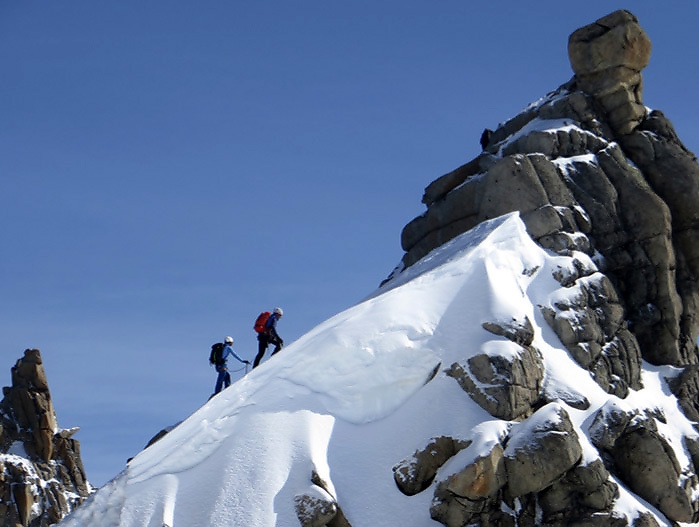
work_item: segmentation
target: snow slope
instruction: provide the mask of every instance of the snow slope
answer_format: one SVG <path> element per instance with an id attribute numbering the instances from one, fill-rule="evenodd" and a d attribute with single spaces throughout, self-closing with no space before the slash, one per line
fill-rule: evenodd
<path id="1" fill-rule="evenodd" d="M 127 468 L 60 525 L 69 526 L 173 527 L 178 526 L 298 526 L 293 497 L 312 492 L 310 477 L 314 470 L 326 481 L 352 526 L 437 526 L 428 513 L 434 486 L 411 498 L 400 493 L 393 480 L 392 467 L 426 445 L 432 437 L 447 435 L 474 441 L 441 469 L 436 480 L 443 479 L 473 460 L 514 425 L 489 416 L 442 370 L 477 353 L 509 354 L 515 345 L 482 329 L 481 322 L 529 318 L 536 327 L 534 345 L 542 351 L 546 366 L 546 390 L 552 393 L 584 393 L 592 405 L 586 412 L 567 408 L 583 444 L 588 434 L 584 421 L 605 404 L 661 407 L 674 427 L 663 430 L 683 464 L 687 461 L 676 433 L 696 434 L 664 387 L 662 376 L 673 375 L 669 370 L 646 366 L 643 379 L 646 387 L 623 401 L 607 394 L 568 355 L 541 316 L 538 305 L 549 305 L 562 291 L 551 272 L 572 266 L 572 259 L 548 254 L 531 240 L 516 213 L 483 224 L 446 244 L 392 279 L 366 299 L 320 325 L 217 396 L 130 462 Z M 648 508 L 620 486 L 619 511 L 631 517 Z M 598 457 L 592 445 L 584 445 L 586 462 Z M 584 255 L 575 255 L 587 266 L 596 265 Z M 669 525 L 659 513 L 659 524 Z"/>

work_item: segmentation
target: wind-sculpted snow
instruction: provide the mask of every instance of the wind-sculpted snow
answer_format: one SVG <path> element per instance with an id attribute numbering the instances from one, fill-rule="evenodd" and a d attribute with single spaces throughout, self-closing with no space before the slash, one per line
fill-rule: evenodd
<path id="1" fill-rule="evenodd" d="M 483 224 L 438 249 L 356 305 L 321 324 L 217 396 L 130 462 L 127 468 L 61 525 L 69 526 L 138 527 L 194 525 L 299 526 L 294 504 L 296 496 L 332 495 L 352 525 L 399 525 L 425 527 L 436 525 L 430 517 L 431 491 L 409 497 L 401 493 L 393 482 L 392 467 L 437 436 L 452 437 L 469 445 L 440 469 L 436 482 L 487 452 L 507 434 L 512 424 L 495 418 L 482 409 L 444 371 L 449 365 L 481 353 L 512 355 L 510 343 L 482 329 L 483 321 L 531 320 L 535 345 L 543 354 L 546 373 L 544 392 L 585 394 L 591 405 L 588 410 L 567 409 L 588 461 L 598 457 L 587 438 L 586 419 L 612 398 L 570 357 L 542 318 L 538 306 L 549 302 L 554 290 L 560 298 L 560 284 L 552 277 L 572 267 L 571 259 L 549 254 L 531 240 L 516 213 Z M 636 404 L 672 405 L 655 396 L 664 389 L 660 380 L 636 395 Z M 323 491 L 311 481 L 315 473 L 327 485 Z M 624 504 L 634 503 L 639 511 L 647 508 L 630 497 Z"/>

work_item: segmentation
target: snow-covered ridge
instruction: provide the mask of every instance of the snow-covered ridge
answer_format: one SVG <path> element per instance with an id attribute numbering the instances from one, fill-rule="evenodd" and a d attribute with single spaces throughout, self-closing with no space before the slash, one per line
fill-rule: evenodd
<path id="1" fill-rule="evenodd" d="M 671 397 L 667 396 L 657 369 L 646 368 L 646 387 L 624 403 L 603 391 L 565 350 L 541 316 L 539 306 L 561 296 L 561 286 L 552 276 L 573 260 L 548 253 L 532 241 L 516 213 L 484 223 L 439 248 L 356 305 L 324 322 L 213 399 L 165 436 L 131 461 L 125 470 L 61 525 L 113 527 L 197 525 L 299 526 L 295 498 L 326 493 L 338 502 L 351 526 L 378 525 L 434 526 L 429 512 L 435 486 L 485 454 L 508 433 L 513 424 L 495 418 L 479 407 L 444 370 L 479 353 L 511 353 L 510 342 L 482 329 L 482 322 L 530 319 L 534 326 L 534 345 L 544 355 L 546 392 L 584 393 L 591 405 L 585 411 L 566 407 L 583 448 L 586 464 L 599 457 L 589 438 L 589 420 L 602 406 L 614 404 L 662 410 L 673 425 L 661 429 L 684 463 L 680 440 L 682 434 L 696 434 Z M 446 436 L 469 442 L 469 446 L 442 466 L 430 488 L 410 498 L 400 492 L 393 480 L 393 467 L 435 437 Z M 619 514 L 630 518 L 649 507 L 623 489 Z M 322 493 L 310 479 L 315 472 L 328 486 Z M 663 525 L 663 517 L 650 510 Z"/>

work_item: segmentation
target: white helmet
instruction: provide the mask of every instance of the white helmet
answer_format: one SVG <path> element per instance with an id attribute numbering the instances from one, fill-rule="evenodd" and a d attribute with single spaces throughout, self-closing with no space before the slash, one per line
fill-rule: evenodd
<path id="1" fill-rule="evenodd" d="M 231 346 L 234 342 L 234 340 L 231 336 L 227 336 L 225 339 L 225 343 L 227 344 L 231 344 Z"/>
<path id="2" fill-rule="evenodd" d="M 282 316 L 283 314 L 283 310 L 281 308 L 277 307 L 275 308 L 274 308 L 273 312 L 278 315 Z"/>

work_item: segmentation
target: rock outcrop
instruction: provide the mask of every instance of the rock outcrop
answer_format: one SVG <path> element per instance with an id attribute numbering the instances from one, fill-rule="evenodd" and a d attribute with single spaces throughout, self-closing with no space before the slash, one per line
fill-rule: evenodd
<path id="1" fill-rule="evenodd" d="M 295 497 L 295 510 L 301 527 L 351 527 L 351 526 L 337 502 L 331 491 L 328 484 L 313 470 L 311 477 L 311 485 L 308 491 Z"/>
<path id="2" fill-rule="evenodd" d="M 56 523 L 87 498 L 92 490 L 86 478 L 80 455 L 79 442 L 72 437 L 79 429 L 60 429 L 58 425 L 40 353 L 38 349 L 27 349 L 12 369 L 12 386 L 3 388 L 4 399 L 0 402 L 0 517 L 4 519 L 3 527 L 45 527 Z"/>
<path id="3" fill-rule="evenodd" d="M 607 392 L 622 400 L 643 387 L 642 361 L 668 368 L 667 384 L 690 421 L 699 421 L 699 317 L 699 162 L 681 142 L 663 114 L 643 106 L 641 72 L 650 61 L 651 43 L 634 14 L 620 10 L 576 31 L 569 37 L 568 48 L 574 78 L 481 138 L 482 154 L 427 186 L 423 198 L 427 211 L 404 227 L 401 240 L 405 255 L 397 274 L 449 240 L 487 220 L 517 211 L 535 243 L 560 256 L 561 266 L 552 273 L 561 291 L 537 307 L 570 356 Z M 483 323 L 484 331 L 510 341 L 511 349 L 503 356 L 476 353 L 444 370 L 483 408 L 495 418 L 514 423 L 500 442 L 453 474 L 434 477 L 449 460 L 457 457 L 456 443 L 467 453 L 470 445 L 456 438 L 440 438 L 439 456 L 415 455 L 395 468 L 397 486 L 408 495 L 434 487 L 432 518 L 448 526 L 477 525 L 629 525 L 629 519 L 616 513 L 613 505 L 619 497 L 618 481 L 674 522 L 699 522 L 699 450 L 695 436 L 682 437 L 687 462 L 679 463 L 674 446 L 662 431 L 666 419 L 660 412 L 631 410 L 624 407 L 600 409 L 589 424 L 595 456 L 582 446 L 565 408 L 586 409 L 590 403 L 583 394 L 562 394 L 545 387 L 545 371 L 540 352 L 533 346 L 531 324 L 524 321 Z M 635 517 L 633 526 L 658 525 L 652 513 Z M 424 451 L 438 451 L 430 444 Z"/>

